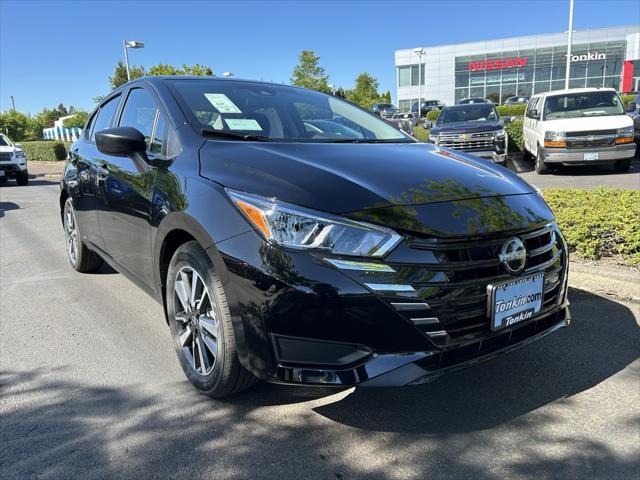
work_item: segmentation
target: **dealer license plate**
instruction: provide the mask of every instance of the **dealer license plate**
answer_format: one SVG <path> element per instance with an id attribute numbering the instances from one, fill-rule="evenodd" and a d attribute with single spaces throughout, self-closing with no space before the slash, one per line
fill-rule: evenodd
<path id="1" fill-rule="evenodd" d="M 586 162 L 587 161 L 599 160 L 599 152 L 587 152 L 583 154 L 583 158 Z"/>
<path id="2" fill-rule="evenodd" d="M 492 330 L 498 330 L 525 321 L 531 318 L 541 310 L 543 302 L 544 274 L 540 273 L 495 284 L 488 285 L 489 303 L 489 314 Z"/>

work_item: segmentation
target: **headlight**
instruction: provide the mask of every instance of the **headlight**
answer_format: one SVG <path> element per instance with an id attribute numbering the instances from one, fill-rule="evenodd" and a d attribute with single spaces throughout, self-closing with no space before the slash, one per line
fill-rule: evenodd
<path id="1" fill-rule="evenodd" d="M 505 138 L 506 134 L 505 130 L 503 129 L 494 133 L 496 138 L 501 140 Z"/>
<path id="2" fill-rule="evenodd" d="M 439 135 L 429 134 L 428 141 L 437 145 L 439 140 Z"/>
<path id="3" fill-rule="evenodd" d="M 390 229 L 347 219 L 342 217 L 316 212 L 272 199 L 226 189 L 227 193 L 235 204 L 254 227 L 266 240 L 285 247 L 308 250 L 318 249 L 341 255 L 380 257 L 395 247 L 402 237 Z"/>
<path id="4" fill-rule="evenodd" d="M 619 128 L 617 131 L 617 137 L 615 141 L 616 144 L 621 144 L 630 143 L 634 141 L 634 126 L 629 126 L 627 127 Z"/>
<path id="5" fill-rule="evenodd" d="M 627 127 L 619 128 L 617 131 L 617 136 L 620 137 L 633 137 L 634 133 L 634 128 L 633 126 L 629 126 Z"/>
<path id="6" fill-rule="evenodd" d="M 544 147 L 566 147 L 566 133 L 564 132 L 546 131 L 544 138 Z"/>
<path id="7" fill-rule="evenodd" d="M 25 154 L 23 150 L 17 150 L 15 151 L 16 157 L 20 157 L 24 158 L 25 156 Z"/>

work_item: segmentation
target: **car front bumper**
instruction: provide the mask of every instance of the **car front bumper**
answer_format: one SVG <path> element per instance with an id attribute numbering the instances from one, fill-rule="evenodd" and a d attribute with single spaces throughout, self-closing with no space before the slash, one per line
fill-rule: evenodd
<path id="1" fill-rule="evenodd" d="M 15 178 L 16 175 L 27 170 L 27 164 L 7 163 L 0 163 L 0 171 L 3 171 L 4 175 L 3 176 L 7 178 Z"/>
<path id="2" fill-rule="evenodd" d="M 266 242 L 252 231 L 212 246 L 220 255 L 211 255 L 224 286 L 242 364 L 259 378 L 278 382 L 325 385 L 400 385 L 425 382 L 456 369 L 484 361 L 541 337 L 568 323 L 567 278 L 568 267 L 565 242 L 556 227 L 551 224 L 528 231 L 513 229 L 472 242 L 461 236 L 449 254 L 419 237 L 408 237 L 381 261 L 365 262 L 365 268 L 334 265 L 326 255 L 278 248 Z M 491 284 L 513 278 L 493 263 L 493 246 L 516 233 L 524 239 L 533 255 L 525 273 L 544 272 L 544 306 L 541 312 L 529 320 L 495 331 L 489 326 L 487 288 Z M 505 197 L 506 207 L 516 212 L 531 210 L 544 217 L 546 207 L 541 203 L 516 197 Z M 488 260 L 463 261 L 466 248 L 475 248 L 476 256 L 487 250 Z M 449 207 L 441 203 L 424 208 L 424 214 L 431 218 L 443 216 L 439 209 Z"/>
<path id="3" fill-rule="evenodd" d="M 548 164 L 557 164 L 584 165 L 602 163 L 610 163 L 614 161 L 631 158 L 635 155 L 636 147 L 635 143 L 631 142 L 630 143 L 604 147 L 582 148 L 577 149 L 561 148 L 542 148 L 544 162 Z M 590 154 L 598 153 L 598 160 L 585 160 L 585 154 Z"/>
<path id="4" fill-rule="evenodd" d="M 506 153 L 497 152 L 494 150 L 489 150 L 485 151 L 466 151 L 464 152 L 480 158 L 492 160 L 495 163 L 505 164 L 507 157 Z"/>

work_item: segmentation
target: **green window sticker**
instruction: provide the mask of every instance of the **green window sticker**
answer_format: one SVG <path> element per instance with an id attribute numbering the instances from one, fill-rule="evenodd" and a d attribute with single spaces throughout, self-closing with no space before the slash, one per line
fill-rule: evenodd
<path id="1" fill-rule="evenodd" d="M 226 118 L 225 121 L 230 129 L 233 130 L 256 131 L 262 131 L 262 129 L 257 121 L 253 119 L 230 119 Z"/>
<path id="2" fill-rule="evenodd" d="M 204 94 L 207 99 L 214 107 L 218 112 L 223 113 L 241 113 L 243 112 L 224 94 L 208 93 Z"/>

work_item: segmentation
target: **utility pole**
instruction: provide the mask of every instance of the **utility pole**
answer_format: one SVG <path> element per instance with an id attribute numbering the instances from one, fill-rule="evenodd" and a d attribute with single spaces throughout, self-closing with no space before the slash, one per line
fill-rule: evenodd
<path id="1" fill-rule="evenodd" d="M 425 52 L 425 48 L 416 48 L 414 51 L 418 56 L 419 61 L 418 62 L 419 83 L 418 84 L 418 118 L 421 118 L 421 107 L 422 103 L 421 90 L 423 80 L 422 77 L 422 56 Z"/>
<path id="2" fill-rule="evenodd" d="M 569 13 L 569 28 L 568 32 L 567 55 L 566 65 L 565 82 L 565 89 L 569 88 L 570 71 L 571 63 L 572 36 L 573 32 L 573 18 L 574 4 L 574 0 L 570 0 Z"/>
<path id="3" fill-rule="evenodd" d="M 14 112 L 15 110 L 15 104 L 14 97 L 12 96 L 10 96 L 12 104 L 12 108 Z"/>

